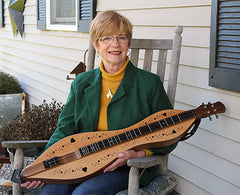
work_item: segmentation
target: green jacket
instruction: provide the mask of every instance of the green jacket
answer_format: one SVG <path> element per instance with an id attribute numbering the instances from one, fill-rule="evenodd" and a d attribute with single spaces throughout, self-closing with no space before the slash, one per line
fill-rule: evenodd
<path id="1" fill-rule="evenodd" d="M 159 77 L 154 74 L 135 67 L 131 62 L 129 62 L 123 79 L 121 83 L 109 104 L 107 110 L 107 118 L 109 130 L 116 130 L 128 127 L 136 123 L 154 113 L 158 111 L 172 108 L 171 104 L 166 94 Z M 64 137 L 74 134 L 84 132 L 96 131 L 98 123 L 101 91 L 101 73 L 100 68 L 98 68 L 79 74 L 72 83 L 69 95 L 66 103 L 58 121 L 58 126 L 54 133 L 51 137 L 46 147 L 47 148 Z M 150 150 L 155 154 L 166 154 L 171 152 L 176 146 L 176 144 L 170 146 Z M 153 169 L 143 175 L 142 184 L 145 185 L 155 177 L 155 170 Z"/>

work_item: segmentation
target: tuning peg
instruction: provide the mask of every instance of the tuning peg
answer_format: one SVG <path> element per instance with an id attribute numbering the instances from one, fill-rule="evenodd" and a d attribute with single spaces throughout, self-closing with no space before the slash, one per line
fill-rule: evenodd
<path id="1" fill-rule="evenodd" d="M 210 116 L 209 115 L 209 120 L 212 121 L 212 117 Z"/>
<path id="2" fill-rule="evenodd" d="M 217 120 L 218 118 L 219 120 L 219 118 L 218 114 L 215 114 Z"/>
<path id="3" fill-rule="evenodd" d="M 200 105 L 204 108 L 207 108 L 207 105 L 203 103 Z"/>

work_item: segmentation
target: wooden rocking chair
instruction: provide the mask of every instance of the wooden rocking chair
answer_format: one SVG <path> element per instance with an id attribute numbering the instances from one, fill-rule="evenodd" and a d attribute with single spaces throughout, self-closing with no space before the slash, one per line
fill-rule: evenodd
<path id="1" fill-rule="evenodd" d="M 156 66 L 156 72 L 160 77 L 165 86 L 167 86 L 167 94 L 173 106 L 174 106 L 178 71 L 179 61 L 180 57 L 181 43 L 182 37 L 181 39 L 182 27 L 177 25 L 173 39 L 133 39 L 131 45 L 131 55 L 130 60 L 136 65 L 143 64 L 143 69 L 150 71 L 154 68 L 154 63 Z M 160 156 L 152 156 L 135 159 L 128 160 L 127 164 L 131 167 L 129 179 L 129 184 L 128 191 L 123 191 L 118 193 L 117 195 L 122 195 L 127 194 L 131 195 L 144 194 L 166 194 L 172 190 L 178 183 L 176 179 L 174 178 L 167 177 L 167 171 L 168 155 L 164 155 Z M 47 140 L 37 140 L 35 141 L 6 141 L 2 142 L 2 146 L 6 148 L 15 148 L 16 150 L 14 157 L 14 167 L 21 170 L 24 164 L 23 159 L 24 159 L 23 148 L 42 147 L 46 146 Z M 139 168 L 147 168 L 153 166 L 158 166 L 158 177 L 153 180 L 148 186 L 142 189 L 139 189 Z M 91 43 L 88 51 L 87 70 L 90 70 L 94 68 L 95 56 L 95 51 Z M 164 79 L 166 67 L 167 56 L 168 50 L 171 50 L 171 58 L 168 70 L 168 77 L 166 85 L 164 83 L 165 79 Z M 19 185 L 14 183 L 13 186 L 13 195 L 18 195 L 22 194 L 22 190 Z M 156 60 L 152 58 L 155 56 L 155 50 L 158 51 L 158 56 Z M 144 58 L 138 57 L 142 55 L 142 50 L 145 50 Z"/>

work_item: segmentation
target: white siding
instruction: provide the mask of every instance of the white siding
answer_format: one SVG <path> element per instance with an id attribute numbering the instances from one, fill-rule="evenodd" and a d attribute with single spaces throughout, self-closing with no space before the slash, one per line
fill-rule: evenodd
<path id="1" fill-rule="evenodd" d="M 192 194 L 240 194 L 240 157 L 239 153 L 240 143 L 240 93 L 215 88 L 208 86 L 209 60 L 210 34 L 211 0 L 147 0 L 98 0 L 97 10 L 101 11 L 109 9 L 114 9 L 127 16 L 134 25 L 133 38 L 172 38 L 176 25 L 182 25 L 184 30 L 182 35 L 183 39 L 177 89 L 175 109 L 187 110 L 198 106 L 202 103 L 221 101 L 226 105 L 226 112 L 220 116 L 218 121 L 213 117 L 212 123 L 207 119 L 203 119 L 197 132 L 193 137 L 179 144 L 170 156 L 169 161 L 169 173 L 178 178 L 180 182 L 176 189 L 180 193 L 185 195 Z M 0 68 L 15 75 L 21 82 L 29 97 L 31 103 L 39 103 L 44 99 L 49 99 L 53 97 L 64 102 L 69 91 L 70 81 L 66 81 L 66 76 L 83 58 L 84 51 L 88 46 L 89 33 L 54 31 L 41 31 L 36 29 L 36 0 L 27 0 L 24 15 L 25 30 L 23 39 L 19 36 L 13 37 L 7 6 L 9 0 L 5 0 L 5 28 L 0 28 Z"/>
<path id="2" fill-rule="evenodd" d="M 14 37 L 12 31 L 8 9 L 7 8 L 10 1 L 4 0 L 5 15 L 5 27 L 0 29 L 0 69 L 15 75 L 20 81 L 25 91 L 30 102 L 38 105 L 45 99 L 49 101 L 53 98 L 59 101 L 65 102 L 69 91 L 70 84 L 71 82 L 66 80 L 67 75 L 79 62 L 83 60 L 84 51 L 88 48 L 89 42 L 89 33 L 54 31 L 41 31 L 36 28 L 36 0 L 30 0 L 26 1 L 24 15 L 24 34 L 22 39 L 19 34 Z"/>

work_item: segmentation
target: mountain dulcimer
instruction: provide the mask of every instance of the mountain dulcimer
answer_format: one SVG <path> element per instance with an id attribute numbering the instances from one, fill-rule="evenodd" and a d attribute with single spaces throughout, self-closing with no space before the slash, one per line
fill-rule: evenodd
<path id="1" fill-rule="evenodd" d="M 124 129 L 112 131 L 91 132 L 87 133 L 81 133 L 69 136 L 57 142 L 48 149 L 31 164 L 22 170 L 15 170 L 12 179 L 12 181 L 19 183 L 29 180 L 40 180 L 46 183 L 65 184 L 71 184 L 80 182 L 103 172 L 103 169 L 116 160 L 115 154 L 132 149 L 138 150 L 146 148 L 151 148 L 167 146 L 189 137 L 195 132 L 197 127 L 193 128 L 195 124 L 199 124 L 201 118 L 209 117 L 212 115 L 225 112 L 225 107 L 220 101 L 213 104 L 203 104 L 197 108 L 188 111 L 178 110 L 166 110 L 158 112 L 150 116 L 134 125 Z"/>

